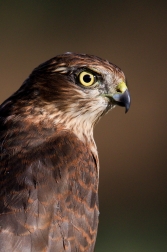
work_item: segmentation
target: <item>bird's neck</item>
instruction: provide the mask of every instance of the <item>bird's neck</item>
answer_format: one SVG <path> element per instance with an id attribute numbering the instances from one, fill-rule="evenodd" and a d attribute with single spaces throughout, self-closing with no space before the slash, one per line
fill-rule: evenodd
<path id="1" fill-rule="evenodd" d="M 93 132 L 94 124 L 92 120 L 91 115 L 90 117 L 82 115 L 75 116 L 74 114 L 70 116 L 67 114 L 63 112 L 59 111 L 57 111 L 56 116 L 53 120 L 54 125 L 61 125 L 62 129 L 62 130 L 69 131 L 75 134 L 77 138 L 79 138 L 84 144 L 89 145 L 90 148 L 93 154 L 97 152 L 97 148 L 94 139 Z"/>
<path id="2" fill-rule="evenodd" d="M 43 106 L 42 110 L 37 108 L 34 110 L 34 114 L 30 116 L 34 115 L 34 119 L 32 119 L 32 122 L 38 125 L 44 124 L 44 128 L 50 127 L 49 128 L 55 129 L 55 132 L 59 131 L 68 131 L 74 134 L 81 141 L 86 145 L 89 146 L 90 149 L 96 161 L 98 170 L 99 170 L 99 165 L 98 154 L 96 144 L 94 140 L 93 131 L 94 125 L 96 120 L 95 119 L 94 114 L 90 113 L 90 114 L 86 113 L 86 114 L 79 113 L 77 112 L 76 114 L 75 110 L 63 111 L 54 107 L 51 106 L 53 105 L 46 105 L 48 106 Z"/>

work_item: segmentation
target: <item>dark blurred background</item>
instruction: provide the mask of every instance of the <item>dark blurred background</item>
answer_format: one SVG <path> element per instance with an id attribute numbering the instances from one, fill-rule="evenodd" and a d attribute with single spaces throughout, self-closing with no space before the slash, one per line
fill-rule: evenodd
<path id="1" fill-rule="evenodd" d="M 52 57 L 67 51 L 95 54 L 100 57 L 105 58 L 121 67 L 126 74 L 132 99 L 131 110 L 125 115 L 123 108 L 116 108 L 105 116 L 96 127 L 95 135 L 100 157 L 100 186 L 99 190 L 100 200 L 100 222 L 96 248 L 96 252 L 167 252 L 167 136 L 166 132 L 167 120 L 166 110 L 167 90 L 166 70 L 167 66 L 167 1 L 123 1 L 119 0 L 109 1 L 72 0 L 64 1 L 0 1 L 0 98 L 1 102 L 14 92 L 37 65 Z"/>

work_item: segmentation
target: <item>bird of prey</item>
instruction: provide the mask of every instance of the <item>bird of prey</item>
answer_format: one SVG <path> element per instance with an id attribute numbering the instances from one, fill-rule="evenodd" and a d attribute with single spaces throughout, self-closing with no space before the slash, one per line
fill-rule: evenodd
<path id="1" fill-rule="evenodd" d="M 0 252 L 93 252 L 97 233 L 99 212 L 98 201 L 99 165 L 97 149 L 93 136 L 93 129 L 98 120 L 109 110 L 116 105 L 124 106 L 127 112 L 130 106 L 130 96 L 126 85 L 124 73 L 114 64 L 95 56 L 83 54 L 65 53 L 51 59 L 35 68 L 19 89 L 0 106 Z"/>

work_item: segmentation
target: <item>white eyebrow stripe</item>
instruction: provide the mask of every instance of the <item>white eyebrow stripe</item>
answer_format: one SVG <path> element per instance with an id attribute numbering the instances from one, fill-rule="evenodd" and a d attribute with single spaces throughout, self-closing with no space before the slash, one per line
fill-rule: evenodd
<path id="1" fill-rule="evenodd" d="M 54 72 L 62 72 L 66 73 L 68 71 L 67 67 L 59 67 L 55 69 Z"/>
<path id="2" fill-rule="evenodd" d="M 70 69 L 70 67 L 64 66 L 63 67 L 63 63 L 61 67 L 61 63 L 59 66 L 58 64 L 58 67 L 51 71 L 55 72 L 59 72 L 65 74 L 66 72 L 67 74 Z M 78 67 L 82 68 L 86 68 L 85 67 L 89 70 L 89 69 L 92 70 L 88 65 L 88 67 L 85 65 L 81 66 Z M 93 72 L 98 73 L 98 72 L 93 70 Z M 73 67 L 72 65 L 71 67 Z"/>

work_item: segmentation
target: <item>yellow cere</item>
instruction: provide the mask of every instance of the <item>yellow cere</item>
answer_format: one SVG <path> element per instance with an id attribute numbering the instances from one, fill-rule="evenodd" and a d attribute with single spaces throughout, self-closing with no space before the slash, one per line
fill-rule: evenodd
<path id="1" fill-rule="evenodd" d="M 92 86 L 90 85 L 94 84 L 95 80 L 95 76 L 92 74 L 88 72 L 84 71 L 80 73 L 79 78 L 80 83 L 85 86 Z"/>
<path id="2" fill-rule="evenodd" d="M 127 90 L 127 86 L 126 86 L 125 82 L 120 82 L 122 83 L 119 83 L 117 87 L 117 91 L 123 93 Z"/>

